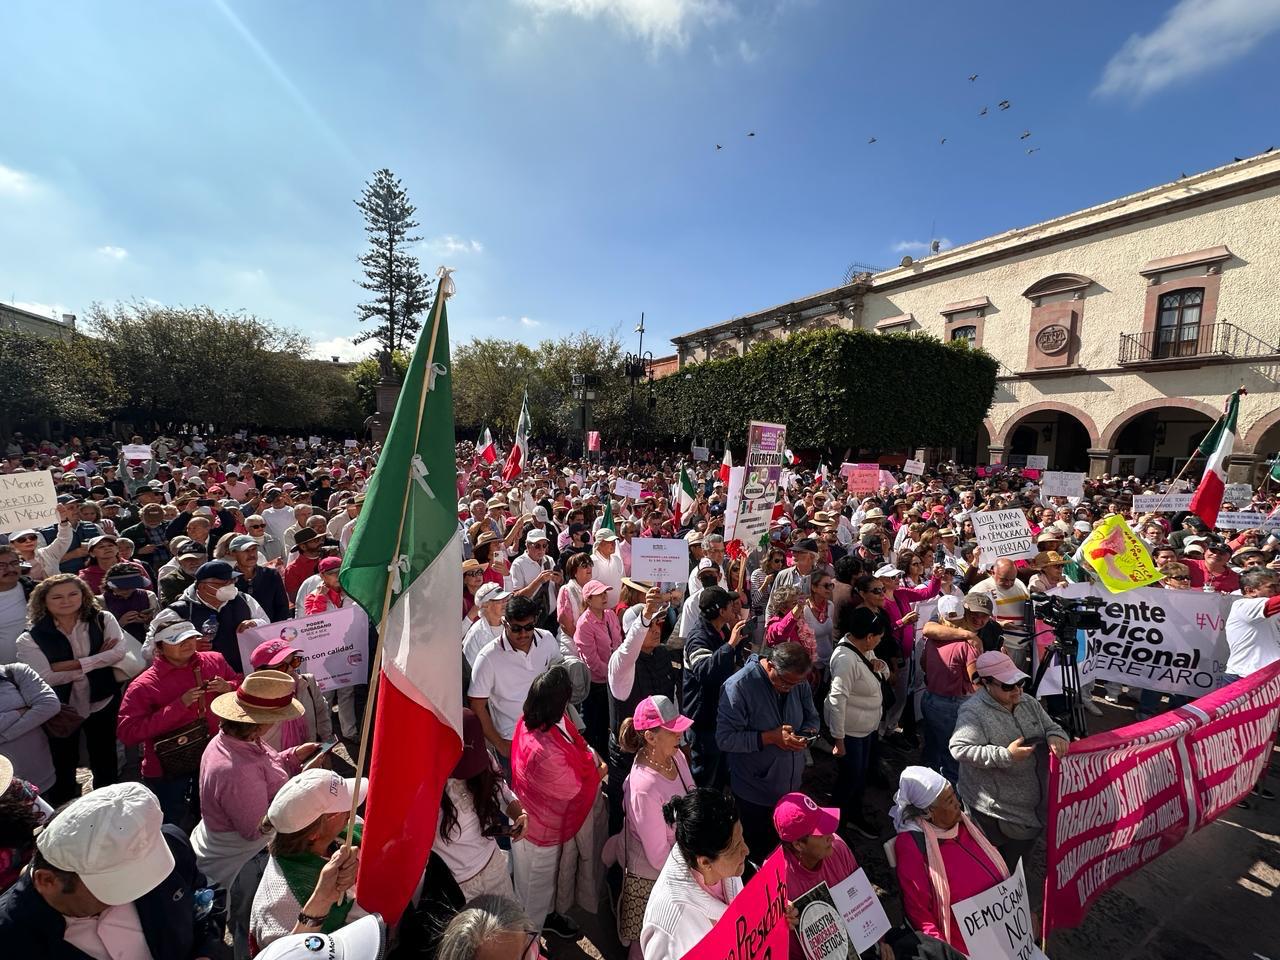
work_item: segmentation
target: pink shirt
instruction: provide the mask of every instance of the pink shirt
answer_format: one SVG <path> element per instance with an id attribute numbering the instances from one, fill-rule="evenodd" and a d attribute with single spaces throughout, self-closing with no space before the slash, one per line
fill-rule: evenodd
<path id="1" fill-rule="evenodd" d="M 248 841 L 261 836 L 260 825 L 273 798 L 286 781 L 300 772 L 301 766 L 291 750 L 279 753 L 265 743 L 241 741 L 219 732 L 208 745 L 202 758 L 199 777 L 201 813 L 206 831 L 217 833 L 237 832 Z"/>
<path id="2" fill-rule="evenodd" d="M 952 697 L 967 697 L 976 689 L 969 678 L 969 665 L 976 662 L 977 654 L 968 642 L 962 640 L 942 644 L 926 641 L 923 656 L 923 665 L 927 690 L 934 695 Z"/>
<path id="3" fill-rule="evenodd" d="M 826 883 L 829 888 L 842 881 L 858 869 L 857 862 L 845 841 L 837 835 L 832 835 L 833 847 L 831 854 L 819 864 L 817 870 L 806 869 L 796 854 L 785 844 L 782 849 L 786 863 L 786 880 L 788 897 L 794 898 L 802 895 L 821 883 Z M 806 960 L 803 950 L 793 930 L 789 938 L 791 960 Z"/>
<path id="4" fill-rule="evenodd" d="M 685 794 L 695 785 L 684 754 L 678 750 L 674 757 L 677 775 L 674 779 L 669 779 L 649 766 L 638 762 L 634 764 L 623 785 L 624 835 L 621 854 L 625 866 L 634 874 L 643 878 L 656 879 L 675 842 L 673 826 L 666 824 L 661 808 L 668 800 Z"/>
<path id="5" fill-rule="evenodd" d="M 904 911 L 912 927 L 919 932 L 938 939 L 944 939 L 939 914 L 939 906 L 933 889 L 925 856 L 909 832 L 901 832 L 895 839 L 896 871 L 903 898 Z M 1002 865 L 993 864 L 962 824 L 955 839 L 939 839 L 939 848 L 950 890 L 950 903 L 954 904 L 989 889 L 1002 878 Z M 950 945 L 965 954 L 967 949 L 960 926 L 952 917 Z"/>
<path id="6" fill-rule="evenodd" d="M 151 955 L 135 905 L 131 902 L 117 906 L 110 906 L 94 917 L 65 917 L 64 941 L 95 960 L 151 960 Z"/>
<path id="7" fill-rule="evenodd" d="M 577 622 L 573 639 L 580 656 L 589 669 L 593 683 L 607 683 L 608 662 L 613 652 L 621 645 L 622 639 L 621 627 L 616 614 L 610 609 L 603 610 L 603 616 L 598 616 L 589 609 L 584 609 Z"/>

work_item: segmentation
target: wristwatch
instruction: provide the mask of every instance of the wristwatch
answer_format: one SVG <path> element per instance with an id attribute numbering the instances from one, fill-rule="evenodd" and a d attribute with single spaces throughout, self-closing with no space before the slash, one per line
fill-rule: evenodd
<path id="1" fill-rule="evenodd" d="M 300 911 L 297 917 L 297 923 L 310 926 L 322 926 L 326 919 L 324 916 L 311 916 Z"/>

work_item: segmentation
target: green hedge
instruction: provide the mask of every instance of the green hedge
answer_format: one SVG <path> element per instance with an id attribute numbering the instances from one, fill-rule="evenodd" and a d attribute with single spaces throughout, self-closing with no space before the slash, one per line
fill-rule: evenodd
<path id="1" fill-rule="evenodd" d="M 988 354 L 962 343 L 945 343 L 926 333 L 881 334 L 858 330 L 825 329 L 758 344 L 744 356 L 693 364 L 657 383 L 661 404 L 689 436 L 727 439 L 739 446 L 751 419 L 779 422 L 788 426 L 788 444 L 794 449 L 894 449 L 918 446 L 952 446 L 974 438 L 993 401 L 998 362 Z"/>

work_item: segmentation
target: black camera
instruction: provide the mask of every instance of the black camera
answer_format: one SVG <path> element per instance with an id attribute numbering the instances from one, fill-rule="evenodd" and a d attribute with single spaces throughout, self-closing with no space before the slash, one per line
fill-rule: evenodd
<path id="1" fill-rule="evenodd" d="M 1077 647 L 1077 630 L 1101 630 L 1103 623 L 1100 608 L 1106 603 L 1103 599 L 1095 597 L 1071 598 L 1050 595 L 1032 590 L 1030 598 L 1031 615 L 1053 629 L 1056 641 L 1066 652 L 1075 654 Z"/>

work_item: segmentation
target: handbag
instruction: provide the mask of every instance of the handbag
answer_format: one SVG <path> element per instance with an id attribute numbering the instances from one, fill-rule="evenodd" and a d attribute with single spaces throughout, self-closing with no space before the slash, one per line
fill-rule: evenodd
<path id="1" fill-rule="evenodd" d="M 84 718 L 72 707 L 68 704 L 63 704 L 59 712 L 42 725 L 49 736 L 59 738 L 67 738 L 73 736 L 84 722 Z"/>
<path id="2" fill-rule="evenodd" d="M 198 719 L 162 737 L 156 738 L 153 745 L 165 779 L 177 779 L 190 776 L 198 773 L 202 755 L 210 739 L 205 713 L 205 697 L 202 691 L 198 699 Z M 197 687 L 202 685 L 198 663 L 194 670 Z"/>
<path id="3" fill-rule="evenodd" d="M 124 649 L 124 657 L 113 666 L 113 673 L 117 681 L 124 684 L 140 675 L 147 667 L 141 643 L 131 633 L 124 631 L 118 643 Z"/>
<path id="4" fill-rule="evenodd" d="M 647 905 L 657 880 L 641 877 L 631 872 L 629 867 L 624 866 L 624 876 L 615 911 L 618 937 L 624 943 L 636 942 L 639 938 Z M 630 863 L 626 825 L 623 829 L 624 847 L 624 855 L 628 864 Z M 677 764 L 677 772 L 686 793 L 689 789 Z"/>

